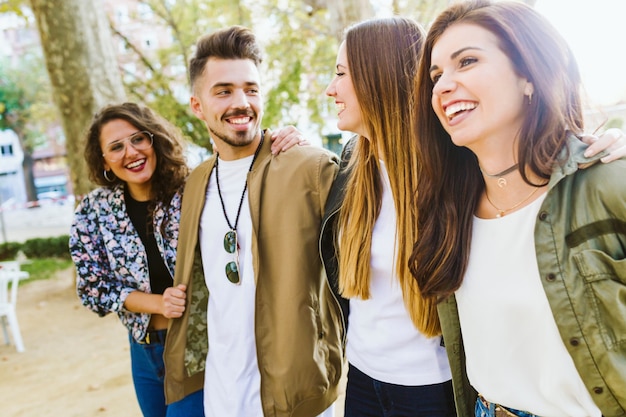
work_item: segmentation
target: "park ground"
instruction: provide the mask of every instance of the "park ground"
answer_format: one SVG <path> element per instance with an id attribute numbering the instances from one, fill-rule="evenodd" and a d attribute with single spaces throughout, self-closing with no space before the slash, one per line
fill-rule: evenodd
<path id="1" fill-rule="evenodd" d="M 23 353 L 17 353 L 13 344 L 8 345 L 0 332 L 0 416 L 15 417 L 142 417 L 134 393 L 130 371 L 129 351 L 126 331 L 114 314 L 101 318 L 81 305 L 74 289 L 74 269 L 70 268 L 56 273 L 46 280 L 23 283 L 18 289 L 17 315 L 25 348 Z M 73 204 L 56 204 L 3 211 L 0 226 L 0 241 L 24 241 L 31 238 L 60 236 L 68 233 L 72 218 Z"/>
<path id="2" fill-rule="evenodd" d="M 134 395 L 131 377 L 127 333 L 116 316 L 99 317 L 82 306 L 74 292 L 74 271 L 70 269 L 58 272 L 47 280 L 27 283 L 19 287 L 17 315 L 26 350 L 21 353 L 16 352 L 14 345 L 6 345 L 3 335 L 0 342 L 0 416 L 15 417 L 142 417 Z"/>

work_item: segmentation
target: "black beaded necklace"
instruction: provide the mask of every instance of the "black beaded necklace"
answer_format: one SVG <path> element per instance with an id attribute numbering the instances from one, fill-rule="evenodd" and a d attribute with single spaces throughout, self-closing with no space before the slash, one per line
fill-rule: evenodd
<path id="1" fill-rule="evenodd" d="M 231 232 L 234 232 L 236 237 L 236 231 L 242 206 L 247 188 L 247 178 L 246 180 L 243 191 L 241 195 L 240 201 L 234 225 L 234 227 L 231 223 L 226 212 L 224 201 L 221 192 L 220 184 L 219 179 L 219 162 L 219 152 L 215 162 L 216 180 L 220 201 L 223 209 L 223 213 Z M 264 141 L 264 131 L 261 131 L 261 138 L 258 146 L 255 152 L 250 166 L 248 172 L 251 171 L 259 153 L 261 148 Z"/>

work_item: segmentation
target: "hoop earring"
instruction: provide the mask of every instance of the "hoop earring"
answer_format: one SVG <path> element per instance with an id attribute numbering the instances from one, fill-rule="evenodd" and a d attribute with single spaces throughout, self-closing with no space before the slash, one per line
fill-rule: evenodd
<path id="1" fill-rule="evenodd" d="M 111 183 L 115 181 L 115 178 L 111 179 L 109 178 L 107 174 L 109 172 L 106 170 L 104 170 L 103 173 L 104 178 L 109 182 Z"/>

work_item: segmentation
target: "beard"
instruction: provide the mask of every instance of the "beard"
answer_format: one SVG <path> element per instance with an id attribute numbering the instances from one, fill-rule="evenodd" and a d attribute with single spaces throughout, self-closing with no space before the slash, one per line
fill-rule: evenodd
<path id="1" fill-rule="evenodd" d="M 207 126 L 210 133 L 213 138 L 217 138 L 226 144 L 232 147 L 244 147 L 250 145 L 255 139 L 259 133 L 260 129 L 258 126 L 254 128 L 243 131 L 229 131 L 227 132 L 221 128 L 223 124 L 227 124 L 226 119 L 238 117 L 249 117 L 254 121 L 258 122 L 259 120 L 256 113 L 252 111 L 240 111 L 238 112 L 233 112 L 225 114 L 222 118 L 220 125 L 215 127 Z"/>
<path id="2" fill-rule="evenodd" d="M 212 128 L 209 128 L 209 132 L 213 138 L 217 138 L 226 144 L 232 147 L 244 147 L 249 145 L 253 142 L 259 131 L 255 129 L 246 131 L 236 132 L 232 132 L 229 134 L 224 133 Z"/>

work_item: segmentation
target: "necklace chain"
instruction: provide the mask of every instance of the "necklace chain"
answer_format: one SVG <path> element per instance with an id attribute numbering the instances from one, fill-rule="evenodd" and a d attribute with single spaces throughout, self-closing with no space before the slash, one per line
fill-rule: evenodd
<path id="1" fill-rule="evenodd" d="M 501 188 L 502 188 L 507 185 L 507 180 L 503 177 L 511 173 L 517 169 L 518 168 L 518 164 L 516 163 L 510 167 L 498 173 L 494 174 L 490 174 L 486 172 L 479 166 L 480 169 L 482 173 L 488 177 L 493 178 L 497 178 L 497 185 Z"/>
<path id="2" fill-rule="evenodd" d="M 522 200 L 511 207 L 506 209 L 502 209 L 496 206 L 491 200 L 488 194 L 487 190 L 485 190 L 485 195 L 487 199 L 487 200 L 491 205 L 494 208 L 498 211 L 496 218 L 500 218 L 500 217 L 504 216 L 504 214 L 515 209 L 516 208 L 520 206 L 527 201 L 538 191 L 540 187 L 535 187 L 535 189 L 526 197 Z"/>
<path id="3" fill-rule="evenodd" d="M 219 179 L 219 162 L 219 152 L 215 160 L 216 180 L 218 191 L 218 193 L 223 211 L 224 216 L 229 227 L 232 231 L 236 231 L 244 199 L 245 194 L 247 189 L 247 178 L 242 192 L 239 204 L 235 221 L 234 226 L 231 223 L 229 219 L 226 211 L 224 202 L 221 191 Z M 251 171 L 259 153 L 264 140 L 264 131 L 261 131 L 261 139 L 256 149 L 250 166 L 247 172 Z"/>

